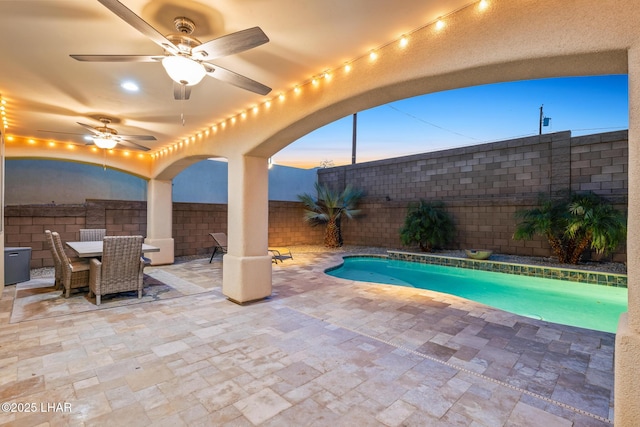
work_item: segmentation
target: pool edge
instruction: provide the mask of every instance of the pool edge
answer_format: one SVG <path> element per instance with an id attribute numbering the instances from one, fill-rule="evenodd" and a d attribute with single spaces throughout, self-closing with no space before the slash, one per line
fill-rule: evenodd
<path id="1" fill-rule="evenodd" d="M 388 250 L 388 259 L 463 268 L 494 272 L 560 280 L 616 287 L 627 288 L 627 275 L 574 269 L 530 265 L 490 260 L 478 260 L 439 255 L 390 250 Z"/>

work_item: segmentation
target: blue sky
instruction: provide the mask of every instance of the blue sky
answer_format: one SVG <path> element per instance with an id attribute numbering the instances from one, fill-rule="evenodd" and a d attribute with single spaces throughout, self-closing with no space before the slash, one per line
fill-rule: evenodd
<path id="1" fill-rule="evenodd" d="M 549 126 L 543 128 L 543 133 L 571 130 L 573 135 L 600 133 L 628 128 L 628 88 L 627 75 L 605 76 L 545 79 L 477 86 L 430 94 L 398 101 L 358 113 L 357 140 L 357 163 L 361 162 L 482 143 L 538 134 L 540 106 L 544 105 L 544 116 L 551 118 Z M 308 168 L 320 166 L 322 161 L 331 161 L 336 165 L 351 164 L 352 116 L 348 116 L 307 134 L 272 157 L 277 164 Z"/>

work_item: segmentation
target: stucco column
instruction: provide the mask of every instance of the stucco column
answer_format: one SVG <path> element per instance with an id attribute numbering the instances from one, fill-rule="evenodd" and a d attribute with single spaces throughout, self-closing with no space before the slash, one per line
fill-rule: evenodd
<path id="1" fill-rule="evenodd" d="M 159 180 L 151 179 L 148 184 L 147 209 L 147 236 L 144 242 L 160 248 L 160 252 L 147 253 L 144 255 L 151 260 L 152 265 L 170 264 L 174 262 L 174 240 L 172 237 L 172 180 Z"/>
<path id="2" fill-rule="evenodd" d="M 234 302 L 243 303 L 268 297 L 272 289 L 272 261 L 268 253 L 268 162 L 266 158 L 237 155 L 229 158 L 228 177 L 228 250 L 223 259 L 223 294 Z"/>
<path id="3" fill-rule="evenodd" d="M 638 238 L 640 234 L 640 46 L 635 46 L 628 51 L 629 107 L 629 134 L 628 143 L 629 147 L 628 170 L 628 220 L 627 257 L 628 289 L 628 312 L 621 316 L 617 332 L 615 345 L 614 422 L 616 427 L 637 426 L 640 419 L 640 364 L 640 242 Z"/>

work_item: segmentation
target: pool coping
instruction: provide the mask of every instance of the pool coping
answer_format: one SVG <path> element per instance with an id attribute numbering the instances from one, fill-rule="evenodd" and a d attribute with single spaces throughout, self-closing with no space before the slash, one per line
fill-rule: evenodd
<path id="1" fill-rule="evenodd" d="M 552 279 L 608 286 L 627 288 L 627 274 L 606 273 L 576 269 L 541 266 L 490 260 L 479 260 L 431 254 L 400 251 L 389 250 L 386 255 L 346 255 L 342 258 L 360 257 L 383 258 L 413 262 L 478 270 Z"/>

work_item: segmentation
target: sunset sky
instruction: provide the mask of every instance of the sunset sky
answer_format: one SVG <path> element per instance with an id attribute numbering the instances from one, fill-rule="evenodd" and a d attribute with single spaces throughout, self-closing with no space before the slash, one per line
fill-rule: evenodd
<path id="1" fill-rule="evenodd" d="M 540 106 L 544 105 L 544 116 L 550 118 L 549 126 L 543 128 L 543 133 L 571 130 L 574 136 L 628 129 L 628 87 L 626 75 L 564 78 L 514 82 L 479 86 L 435 93 L 398 101 L 357 113 L 357 163 L 362 162 L 520 137 L 538 135 Z M 272 157 L 276 164 L 305 168 L 319 167 L 323 162 L 331 162 L 336 166 L 351 163 L 352 135 L 352 116 L 351 115 L 314 131 L 293 143 Z"/>

